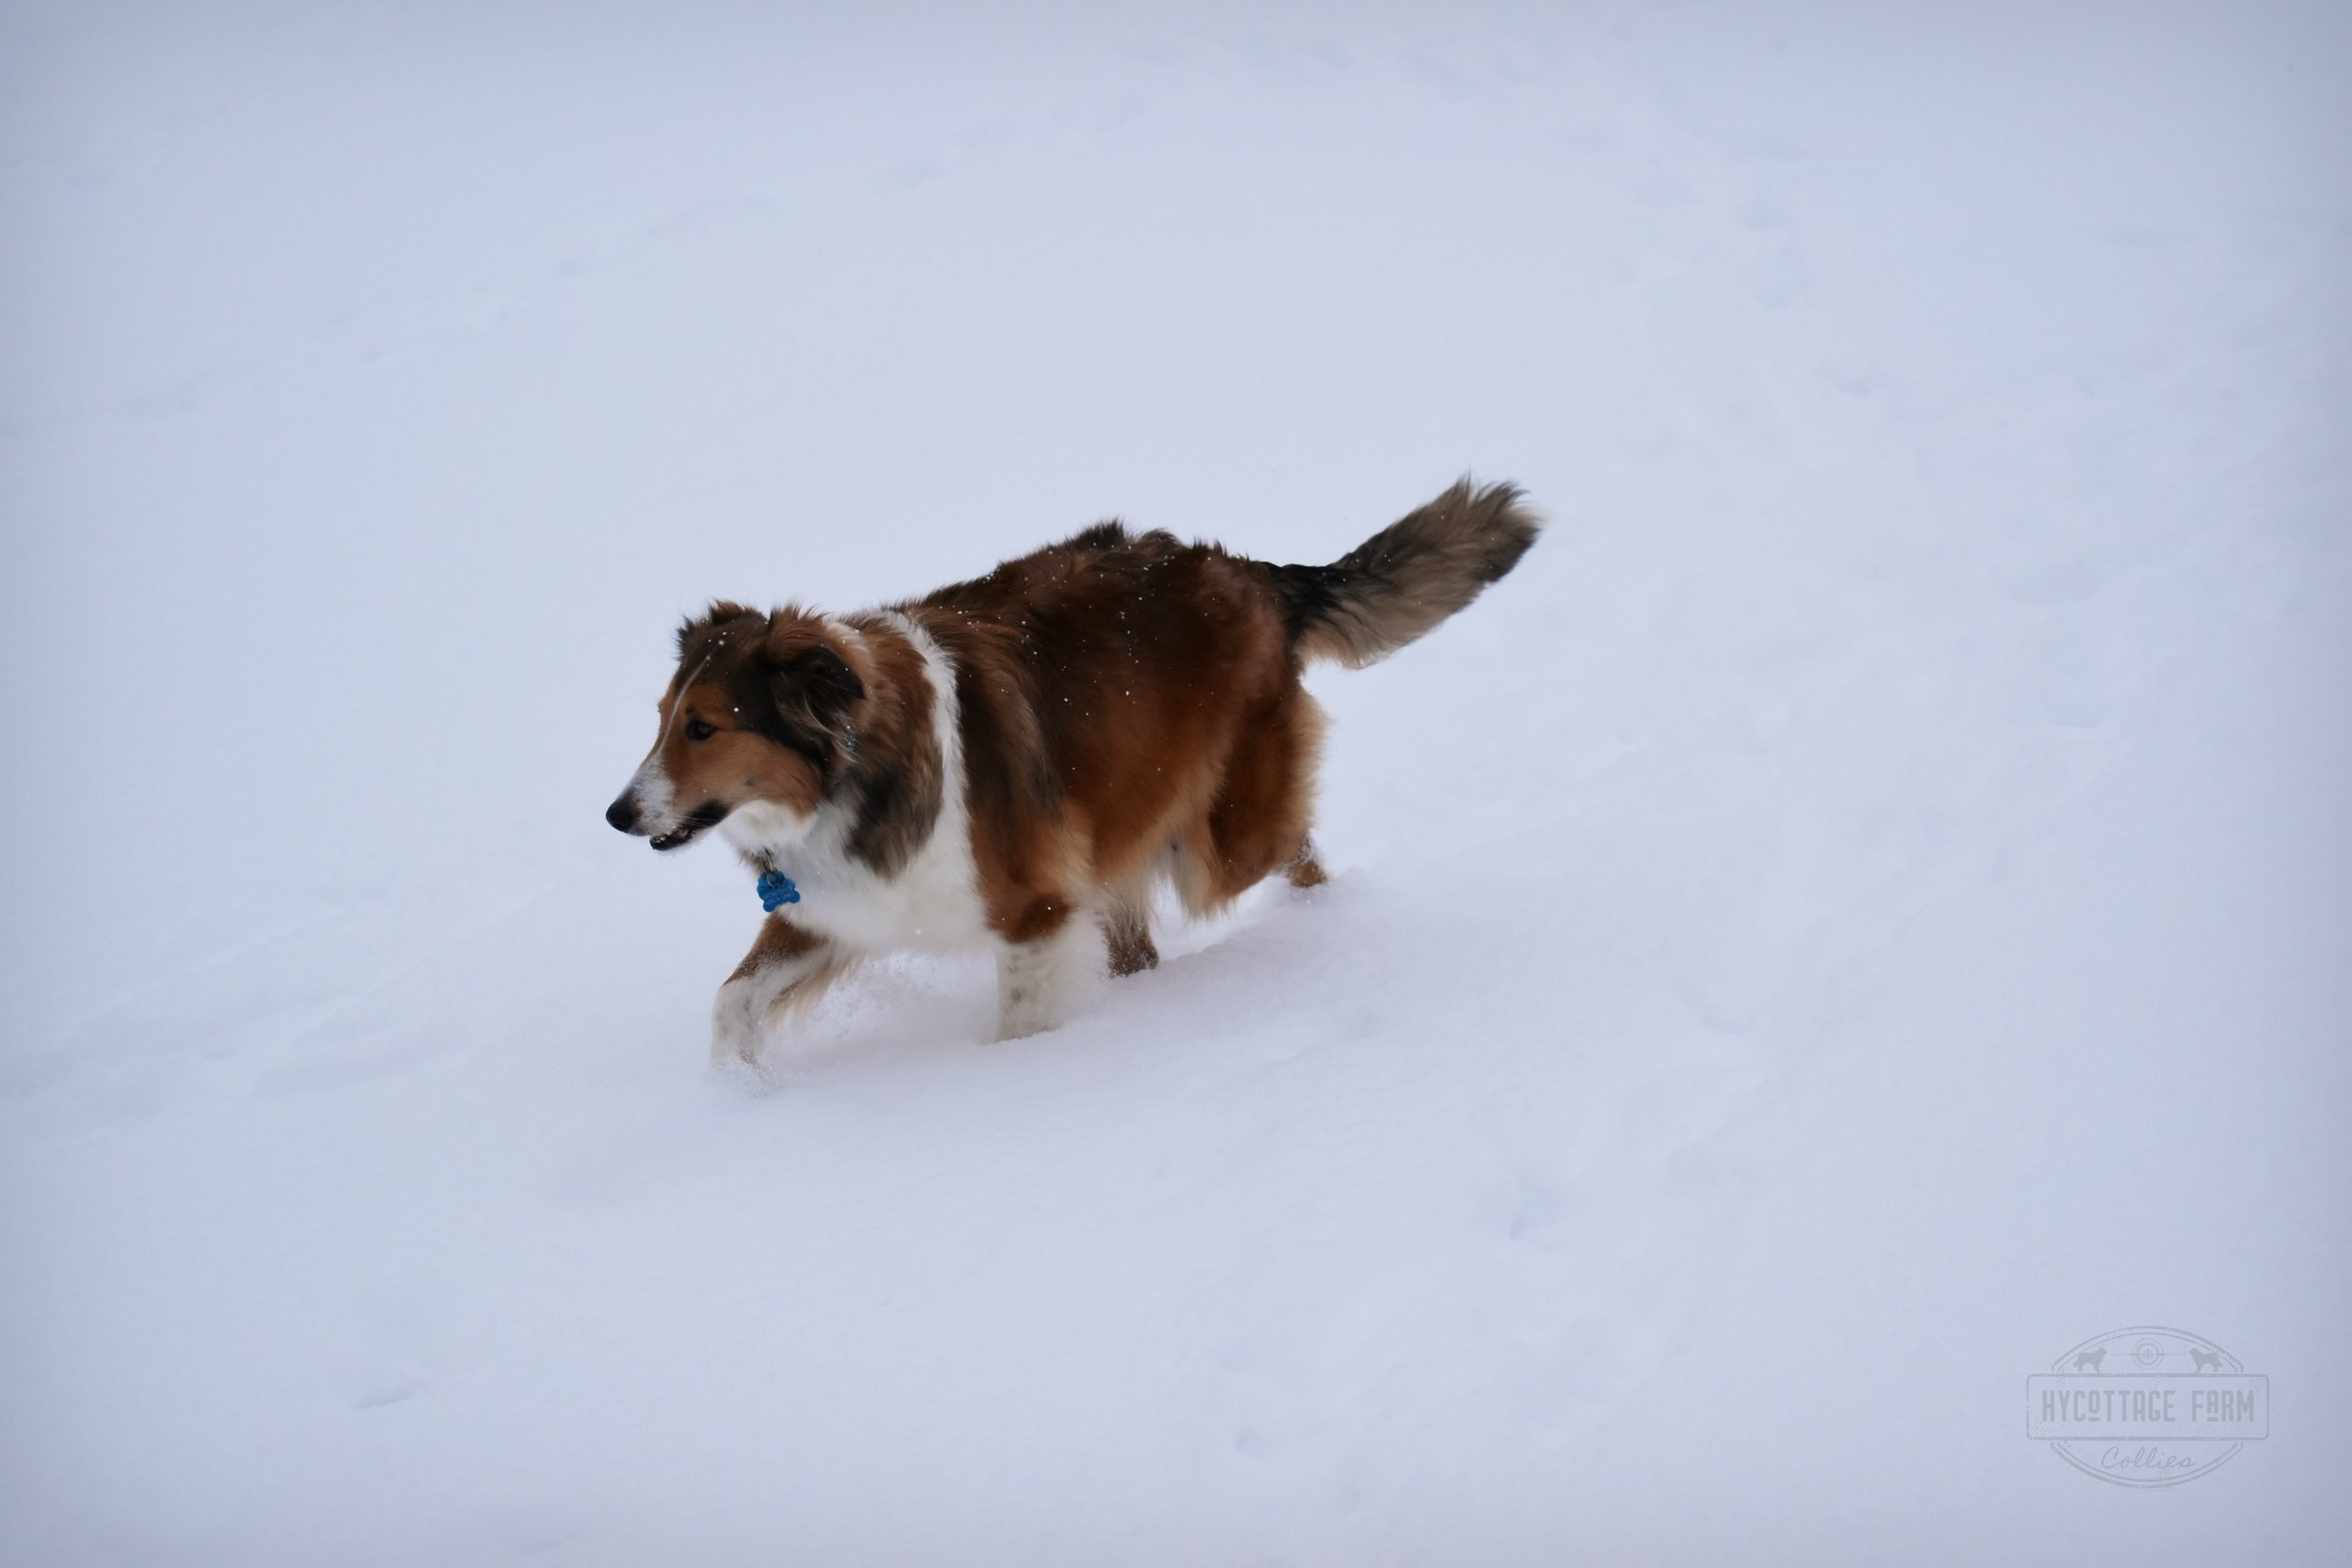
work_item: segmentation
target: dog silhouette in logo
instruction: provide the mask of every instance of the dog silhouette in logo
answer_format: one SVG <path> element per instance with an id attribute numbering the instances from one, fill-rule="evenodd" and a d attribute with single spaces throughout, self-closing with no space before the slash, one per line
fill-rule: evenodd
<path id="1" fill-rule="evenodd" d="M 2107 1350 L 2105 1346 L 2094 1352 L 2086 1352 L 2078 1354 L 2074 1359 L 2074 1370 L 2079 1372 L 2088 1370 L 2094 1372 L 2100 1371 Z"/>
<path id="2" fill-rule="evenodd" d="M 2220 1357 L 2218 1354 L 2191 1348 L 2190 1354 L 2197 1370 L 2217 1372 L 2220 1369 Z"/>

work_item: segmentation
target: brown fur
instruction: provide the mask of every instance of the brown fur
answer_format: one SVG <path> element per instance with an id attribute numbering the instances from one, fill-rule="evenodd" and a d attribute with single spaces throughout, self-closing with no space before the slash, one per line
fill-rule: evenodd
<path id="1" fill-rule="evenodd" d="M 780 914 L 771 914 L 763 922 L 758 939 L 730 978 L 745 978 L 766 967 L 810 954 L 826 945 L 823 939 L 798 927 Z"/>
<path id="2" fill-rule="evenodd" d="M 1115 899 L 1102 917 L 1109 971 L 1114 977 L 1122 977 L 1158 967 L 1159 956 L 1149 930 L 1148 899 L 1126 894 Z"/>
<path id="3" fill-rule="evenodd" d="M 707 800 L 731 808 L 760 799 L 809 813 L 827 798 L 845 798 L 858 804 L 849 851 L 882 876 L 894 875 L 924 842 L 938 813 L 944 781 L 943 755 L 930 723 L 931 686 L 918 651 L 879 616 L 850 622 L 861 635 L 844 639 L 833 625 L 794 606 L 762 614 L 722 600 L 679 631 L 680 667 L 661 705 L 663 766 L 680 802 L 689 810 Z M 697 742 L 687 726 L 696 718 L 719 732 Z"/>
<path id="4" fill-rule="evenodd" d="M 1188 909 L 1214 911 L 1294 856 L 1305 837 L 1321 716 L 1300 687 L 1280 602 L 1257 564 L 1156 531 L 1136 537 L 1109 523 L 903 607 L 955 659 L 977 868 L 991 926 L 1009 942 L 1048 936 L 1076 910 L 1144 885 L 1173 845 L 1175 877 Z M 1141 947 L 1127 942 L 1124 962 L 1143 963 Z"/>
<path id="5" fill-rule="evenodd" d="M 825 796 L 830 762 L 816 735 L 787 726 L 774 710 L 770 671 L 762 654 L 780 619 L 787 625 L 801 618 L 792 610 L 766 614 L 720 600 L 703 617 L 686 624 L 678 632 L 679 665 L 660 703 L 657 752 L 677 800 L 687 811 L 707 805 L 733 808 L 753 800 L 771 800 L 803 812 L 814 811 Z M 717 733 L 697 740 L 693 725 L 707 724 Z"/>
<path id="6" fill-rule="evenodd" d="M 1109 522 L 882 613 L 834 623 L 791 606 L 765 614 L 722 600 L 680 629 L 678 671 L 662 701 L 660 752 L 677 811 L 713 820 L 755 799 L 809 813 L 829 800 L 855 810 L 849 852 L 883 878 L 897 874 L 926 841 L 940 813 L 945 774 L 926 663 L 891 617 L 913 621 L 952 661 L 974 859 L 987 927 L 1015 947 L 1049 940 L 1082 911 L 1102 921 L 1114 973 L 1132 974 L 1157 964 L 1147 914 L 1153 881 L 1167 876 L 1191 913 L 1213 912 L 1278 869 L 1300 888 L 1326 880 L 1308 832 L 1325 718 L 1299 680 L 1310 658 L 1362 664 L 1429 630 L 1516 564 L 1540 526 L 1509 484 L 1477 488 L 1465 480 L 1328 566 L 1277 566 Z M 772 915 L 738 979 L 812 952 L 820 940 Z M 839 968 L 827 962 L 791 992 L 809 995 Z M 689 739 L 690 721 L 716 732 Z"/>

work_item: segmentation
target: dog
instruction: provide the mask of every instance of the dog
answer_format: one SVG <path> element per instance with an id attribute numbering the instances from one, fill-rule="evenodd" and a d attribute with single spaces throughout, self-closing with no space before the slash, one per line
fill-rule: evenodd
<path id="1" fill-rule="evenodd" d="M 2218 1372 L 2221 1369 L 2221 1359 L 2218 1354 L 2192 1348 L 2189 1353 L 2196 1370 L 2200 1372 Z"/>
<path id="2" fill-rule="evenodd" d="M 2087 1369 L 2094 1372 L 2101 1370 L 2108 1349 L 2103 1346 L 2095 1352 L 2087 1352 L 2077 1354 L 2074 1360 L 2074 1370 L 2079 1372 Z"/>
<path id="3" fill-rule="evenodd" d="M 1312 660 L 1361 667 L 1423 636 L 1515 567 L 1543 527 L 1515 484 L 1475 485 L 1467 478 L 1328 565 L 1276 565 L 1112 521 L 920 598 L 838 618 L 793 606 L 764 612 L 722 599 L 682 625 L 652 749 L 606 814 L 611 826 L 674 852 L 715 829 L 756 873 L 767 915 L 749 954 L 721 988 L 713 1009 L 712 1059 L 756 1065 L 764 1035 L 866 958 L 895 950 L 989 948 L 997 958 L 999 1038 L 1022 1037 L 1061 1023 L 1079 966 L 1103 959 L 1115 976 L 1156 966 L 1148 913 L 1153 886 L 1168 881 L 1190 915 L 1208 916 L 1277 870 L 1300 888 L 1326 880 L 1309 829 L 1324 716 L 1300 681 Z"/>

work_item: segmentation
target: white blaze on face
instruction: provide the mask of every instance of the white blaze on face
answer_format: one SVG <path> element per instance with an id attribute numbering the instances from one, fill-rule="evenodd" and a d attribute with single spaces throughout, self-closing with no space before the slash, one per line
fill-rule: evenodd
<path id="1" fill-rule="evenodd" d="M 711 655 L 707 655 L 691 674 L 678 684 L 677 697 L 665 717 L 655 744 L 627 786 L 625 794 L 637 804 L 641 823 L 653 837 L 663 834 L 676 828 L 675 787 L 661 762 L 672 731 L 685 706 L 684 696 L 709 662 Z"/>
<path id="2" fill-rule="evenodd" d="M 638 807 L 640 824 L 650 833 L 658 836 L 675 828 L 675 806 L 673 784 L 660 763 L 660 752 L 658 748 L 641 766 L 628 784 L 627 793 Z"/>

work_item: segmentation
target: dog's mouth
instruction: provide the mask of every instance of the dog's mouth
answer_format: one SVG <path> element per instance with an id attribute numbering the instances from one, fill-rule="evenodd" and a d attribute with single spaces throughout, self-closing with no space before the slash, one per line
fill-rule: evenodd
<path id="1" fill-rule="evenodd" d="M 669 832 L 650 836 L 649 843 L 656 851 L 669 851 L 684 847 L 706 830 L 718 824 L 729 814 L 729 806 L 712 800 L 697 807 Z"/>

